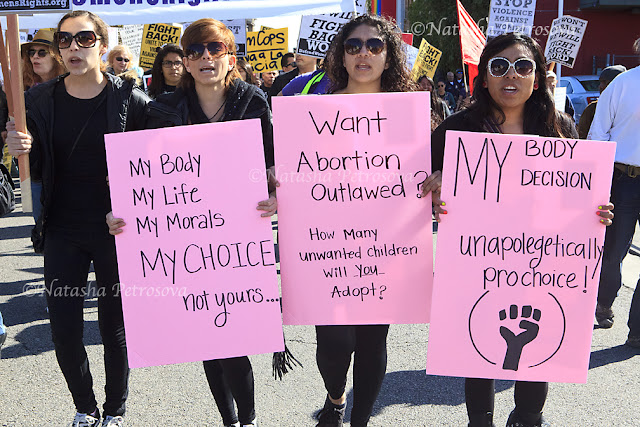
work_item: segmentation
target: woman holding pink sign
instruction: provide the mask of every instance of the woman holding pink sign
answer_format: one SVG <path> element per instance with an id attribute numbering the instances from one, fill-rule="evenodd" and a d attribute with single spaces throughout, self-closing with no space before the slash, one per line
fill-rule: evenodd
<path id="1" fill-rule="evenodd" d="M 261 119 L 266 170 L 274 166 L 272 119 L 270 110 L 264 93 L 256 86 L 243 81 L 236 67 L 235 44 L 233 33 L 222 23 L 214 19 L 206 18 L 195 21 L 187 27 L 181 41 L 185 53 L 184 62 L 185 71 L 175 92 L 162 94 L 149 106 L 147 128 L 154 128 L 257 118 Z M 251 364 L 247 355 L 233 358 L 203 361 L 205 373 L 225 427 L 257 426 L 254 397 L 254 378 Z M 274 180 L 270 185 L 270 198 L 259 202 L 256 208 L 267 221 L 276 211 L 275 187 L 278 183 Z M 112 235 L 118 235 L 125 224 L 122 219 L 114 218 L 111 213 L 106 218 Z M 218 141 L 212 137 L 212 144 L 220 143 L 227 144 L 233 141 Z M 234 400 L 238 410 L 236 414 Z"/>
<path id="2" fill-rule="evenodd" d="M 537 42 L 528 36 L 517 33 L 507 33 L 490 40 L 485 47 L 479 60 L 479 73 L 474 82 L 474 102 L 470 107 L 447 118 L 432 134 L 432 168 L 434 172 L 423 188 L 424 193 L 433 192 L 436 215 L 447 214 L 439 197 L 446 131 L 453 130 L 492 133 L 525 134 L 564 138 L 579 138 L 575 126 L 569 118 L 555 109 L 552 95 L 546 85 L 546 71 L 544 54 Z M 551 425 L 541 416 L 548 390 L 548 382 L 515 381 L 515 409 L 511 412 L 506 427 L 541 427 Z M 493 417 L 495 388 L 493 379 L 467 378 L 465 384 L 466 404 L 470 427 L 493 427 Z M 613 217 L 611 203 L 598 206 L 597 216 L 603 225 L 610 225 Z M 540 314 L 533 312 L 533 318 Z"/>
<path id="3" fill-rule="evenodd" d="M 357 427 L 367 426 L 386 372 L 387 354 L 386 342 L 389 325 L 335 325 L 325 326 L 317 325 L 316 329 L 317 341 L 317 364 L 327 390 L 327 397 L 323 408 L 318 414 L 318 427 L 342 427 L 346 406 L 346 378 L 353 353 L 354 357 L 353 385 L 354 399 L 350 426 Z M 411 80 L 405 65 L 405 56 L 399 34 L 392 23 L 378 16 L 362 15 L 348 22 L 335 37 L 327 54 L 325 69 L 330 79 L 329 93 L 340 94 L 351 94 L 413 91 L 418 89 Z"/>

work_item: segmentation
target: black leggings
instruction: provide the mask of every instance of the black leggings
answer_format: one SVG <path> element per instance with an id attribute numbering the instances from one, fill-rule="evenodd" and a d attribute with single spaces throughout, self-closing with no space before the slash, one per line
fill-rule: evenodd
<path id="1" fill-rule="evenodd" d="M 230 425 L 239 422 L 243 424 L 250 424 L 255 418 L 254 391 L 254 378 L 251 364 L 247 356 L 232 358 L 203 361 L 205 373 L 211 390 L 222 418 L 224 425 Z M 238 415 L 235 414 L 234 399 L 238 407 Z"/>
<path id="2" fill-rule="evenodd" d="M 123 316 L 119 285 L 114 237 L 105 232 L 72 232 L 47 230 L 45 237 L 44 258 L 45 283 L 52 335 L 56 356 L 78 412 L 91 414 L 96 408 L 97 404 L 93 390 L 93 384 L 83 340 L 83 310 L 89 270 L 92 260 L 95 268 L 98 302 L 98 322 L 104 348 L 104 357 L 106 376 L 104 414 L 113 416 L 124 415 L 129 373 Z"/>
<path id="3" fill-rule="evenodd" d="M 467 411 L 470 419 L 476 414 L 493 412 L 494 408 L 495 386 L 495 380 L 489 379 L 471 378 L 467 378 L 465 382 L 465 392 Z M 548 391 L 548 383 L 544 382 L 536 382 L 516 381 L 514 394 L 515 402 L 515 412 L 521 414 L 537 414 L 542 412 L 546 399 Z"/>
<path id="4" fill-rule="evenodd" d="M 332 399 L 337 400 L 344 394 L 346 386 L 346 377 L 351 361 L 351 356 L 354 352 L 353 387 L 354 391 L 351 423 L 352 427 L 366 426 L 370 418 L 373 407 L 380 390 L 386 372 L 387 356 L 386 341 L 389 325 L 366 325 L 340 326 L 316 326 L 317 344 L 317 364 L 329 395 Z"/>

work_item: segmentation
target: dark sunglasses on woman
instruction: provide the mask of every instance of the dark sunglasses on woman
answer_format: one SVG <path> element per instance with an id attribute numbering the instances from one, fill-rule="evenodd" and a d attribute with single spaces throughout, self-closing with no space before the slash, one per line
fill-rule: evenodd
<path id="1" fill-rule="evenodd" d="M 210 42 L 205 44 L 201 43 L 195 43 L 188 46 L 185 51 L 186 56 L 191 60 L 197 60 L 201 58 L 204 53 L 205 48 L 214 59 L 222 56 L 228 53 L 227 46 L 222 42 L 214 41 L 216 42 Z"/>
<path id="2" fill-rule="evenodd" d="M 99 39 L 94 31 L 87 30 L 78 32 L 74 35 L 68 32 L 63 32 L 59 31 L 54 34 L 54 43 L 58 49 L 65 49 L 70 47 L 73 40 L 75 40 L 77 45 L 82 48 L 93 48 L 96 44 Z"/>
<path id="3" fill-rule="evenodd" d="M 44 49 L 38 49 L 40 50 L 33 49 L 29 49 L 27 52 L 29 57 L 31 58 L 35 56 L 37 53 L 38 57 L 42 58 L 46 57 L 49 53 L 48 50 Z"/>
<path id="4" fill-rule="evenodd" d="M 115 60 L 120 62 L 124 61 L 126 63 L 130 62 L 130 59 L 128 58 L 120 57 L 116 57 Z"/>
<path id="5" fill-rule="evenodd" d="M 526 78 L 532 75 L 536 69 L 536 65 L 534 61 L 528 58 L 522 58 L 518 59 L 512 63 L 507 58 L 501 57 L 494 57 L 489 60 L 488 65 L 488 69 L 491 76 L 496 77 L 502 77 L 508 74 L 510 68 L 512 67 L 517 75 L 522 78 Z"/>
<path id="6" fill-rule="evenodd" d="M 385 45 L 384 41 L 378 38 L 371 38 L 365 41 L 357 38 L 349 38 L 344 43 L 344 49 L 347 54 L 352 55 L 357 55 L 361 50 L 363 46 L 366 46 L 368 52 L 373 55 L 377 55 L 381 53 L 384 49 Z"/>

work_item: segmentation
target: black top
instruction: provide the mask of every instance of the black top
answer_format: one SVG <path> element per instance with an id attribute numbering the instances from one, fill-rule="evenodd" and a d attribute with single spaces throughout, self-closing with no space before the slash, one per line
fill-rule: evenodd
<path id="1" fill-rule="evenodd" d="M 55 174 L 56 185 L 54 189 L 53 198 L 49 220 L 51 226 L 76 229 L 80 227 L 97 227 L 101 229 L 105 227 L 105 214 L 111 210 L 108 187 L 106 183 L 107 170 L 104 138 L 107 128 L 106 86 L 97 97 L 89 99 L 81 99 L 73 97 L 67 92 L 64 84 L 60 84 L 54 90 L 54 101 L 57 117 L 53 126 L 53 154 L 56 165 Z"/>

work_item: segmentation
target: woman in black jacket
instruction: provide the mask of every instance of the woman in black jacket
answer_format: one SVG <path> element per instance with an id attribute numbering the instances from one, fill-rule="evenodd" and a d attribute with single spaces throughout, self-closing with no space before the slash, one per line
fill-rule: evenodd
<path id="1" fill-rule="evenodd" d="M 72 395 L 77 411 L 71 426 L 98 426 L 101 420 L 94 393 L 89 365 L 83 342 L 83 306 L 90 264 L 94 264 L 98 302 L 98 321 L 104 347 L 106 378 L 103 427 L 122 426 L 127 395 L 129 371 L 114 238 L 109 233 L 104 221 L 105 214 L 111 210 L 107 174 L 104 134 L 143 128 L 145 106 L 150 99 L 129 81 L 106 74 L 101 59 L 108 47 L 108 27 L 98 16 L 86 11 L 75 11 L 65 15 L 58 25 L 53 46 L 61 56 L 69 73 L 33 88 L 26 95 L 28 134 L 16 132 L 14 122 L 8 123 L 8 143 L 11 154 L 16 156 L 30 152 L 32 178 L 43 182 L 43 210 L 32 235 L 35 249 L 44 252 L 46 294 L 53 340 L 57 359 Z"/>
<path id="2" fill-rule="evenodd" d="M 423 193 L 433 190 L 434 204 L 437 215 L 446 214 L 439 197 L 440 182 L 444 156 L 445 134 L 447 130 L 517 134 L 531 134 L 549 137 L 578 138 L 574 124 L 569 118 L 555 109 L 553 98 L 545 83 L 546 74 L 544 53 L 536 41 L 526 35 L 515 33 L 509 33 L 497 37 L 488 42 L 484 49 L 479 62 L 479 73 L 474 82 L 474 102 L 470 107 L 447 118 L 432 134 L 432 175 L 425 184 Z M 541 415 L 548 391 L 548 382 L 515 381 L 515 407 L 507 422 L 507 427 L 543 427 L 549 425 Z M 493 426 L 494 379 L 467 378 L 465 384 L 465 395 L 470 427 L 489 427 Z M 599 211 L 601 224 L 610 225 L 613 217 L 611 204 L 605 204 Z"/>
<path id="3" fill-rule="evenodd" d="M 223 24 L 213 19 L 206 18 L 194 22 L 186 29 L 181 42 L 185 52 L 185 73 L 176 92 L 161 95 L 149 106 L 147 127 L 152 128 L 257 118 L 261 119 L 266 169 L 272 168 L 274 163 L 271 113 L 264 93 L 256 86 L 242 81 L 236 67 L 235 44 L 233 33 Z M 254 398 L 254 381 L 251 363 L 246 356 L 232 358 L 204 361 L 205 373 L 225 426 L 256 426 Z M 269 199 L 258 203 L 257 210 L 261 211 L 261 217 L 270 217 L 276 212 L 275 181 L 271 185 Z M 107 222 L 112 234 L 117 235 L 125 224 L 123 220 L 109 215 Z M 238 409 L 237 415 L 234 406 L 234 399 Z"/>

